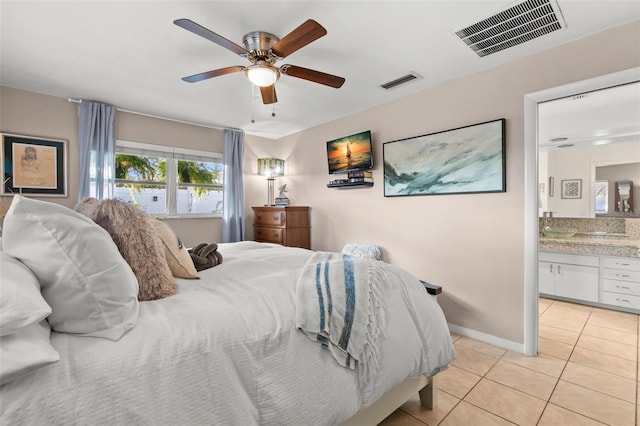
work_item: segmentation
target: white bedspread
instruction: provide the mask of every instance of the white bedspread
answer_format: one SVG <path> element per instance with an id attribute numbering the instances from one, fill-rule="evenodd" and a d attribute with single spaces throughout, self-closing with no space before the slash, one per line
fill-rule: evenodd
<path id="1" fill-rule="evenodd" d="M 162 300 L 141 303 L 138 324 L 119 341 L 52 333 L 51 342 L 62 358 L 59 362 L 43 368 L 22 379 L 0 387 L 1 424 L 94 425 L 145 424 L 168 425 L 336 425 L 349 418 L 364 404 L 372 403 L 394 385 L 411 376 L 434 373 L 447 366 L 455 356 L 443 314 L 434 299 L 428 295 L 416 279 L 400 269 L 389 266 L 387 276 L 394 291 L 389 293 L 385 335 L 380 356 L 380 372 L 374 381 L 373 391 L 367 401 L 361 399 L 356 371 L 341 367 L 324 348 L 312 342 L 295 327 L 295 292 L 297 279 L 312 251 L 251 242 L 231 244 L 220 244 L 219 250 L 224 256 L 224 264 L 200 272 L 202 280 L 179 280 L 179 294 Z"/>

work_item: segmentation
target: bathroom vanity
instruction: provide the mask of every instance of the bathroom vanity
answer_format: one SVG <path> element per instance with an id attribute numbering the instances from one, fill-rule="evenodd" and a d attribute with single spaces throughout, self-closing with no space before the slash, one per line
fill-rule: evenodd
<path id="1" fill-rule="evenodd" d="M 577 229 L 576 235 L 568 238 L 550 238 L 541 234 L 539 241 L 539 292 L 542 296 L 640 314 L 640 219 L 593 219 L 543 218 L 540 223 L 541 229 L 546 226 Z"/>

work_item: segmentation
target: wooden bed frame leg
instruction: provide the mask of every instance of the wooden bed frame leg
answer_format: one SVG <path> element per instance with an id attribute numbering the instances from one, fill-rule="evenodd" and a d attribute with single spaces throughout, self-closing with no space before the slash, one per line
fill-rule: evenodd
<path id="1" fill-rule="evenodd" d="M 436 377 L 429 377 L 428 382 L 423 388 L 419 390 L 419 394 L 421 405 L 428 409 L 433 410 L 437 405 L 437 384 Z"/>

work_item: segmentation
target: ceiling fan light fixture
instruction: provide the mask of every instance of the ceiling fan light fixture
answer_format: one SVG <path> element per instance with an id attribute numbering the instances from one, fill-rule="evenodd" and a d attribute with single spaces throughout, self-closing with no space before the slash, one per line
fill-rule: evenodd
<path id="1" fill-rule="evenodd" d="M 248 79 L 255 85 L 261 87 L 267 87 L 272 85 L 279 79 L 280 73 L 276 68 L 266 64 L 256 64 L 246 68 L 245 72 Z"/>

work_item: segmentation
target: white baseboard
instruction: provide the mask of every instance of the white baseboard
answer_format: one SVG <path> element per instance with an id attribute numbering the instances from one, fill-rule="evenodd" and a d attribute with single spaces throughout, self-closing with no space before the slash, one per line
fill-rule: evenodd
<path id="1" fill-rule="evenodd" d="M 452 332 L 499 347 L 516 352 L 524 354 L 524 344 L 511 341 L 470 329 L 448 323 L 448 329 Z"/>

